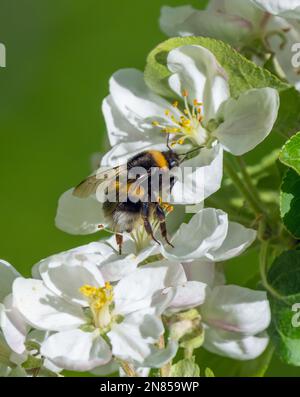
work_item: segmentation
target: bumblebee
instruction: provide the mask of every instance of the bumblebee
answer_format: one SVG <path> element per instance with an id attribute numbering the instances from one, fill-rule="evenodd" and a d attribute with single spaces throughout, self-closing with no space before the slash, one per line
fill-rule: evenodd
<path id="1" fill-rule="evenodd" d="M 79 184 L 73 191 L 73 195 L 80 198 L 86 198 L 95 193 L 104 192 L 106 196 L 109 189 L 116 191 L 116 200 L 111 200 L 107 199 L 103 201 L 103 210 L 109 229 L 115 233 L 120 255 L 122 251 L 123 235 L 124 232 L 131 233 L 137 226 L 142 225 L 147 233 L 156 243 L 161 244 L 155 237 L 152 226 L 151 221 L 155 221 L 159 223 L 161 234 L 167 243 L 172 246 L 168 239 L 166 223 L 166 216 L 161 199 L 164 184 L 161 177 L 158 184 L 153 183 L 154 174 L 152 170 L 157 170 L 160 175 L 168 174 L 172 169 L 180 165 L 181 161 L 180 156 L 170 149 L 166 151 L 151 150 L 142 152 L 130 158 L 126 164 L 113 168 L 105 172 L 105 177 L 100 174 L 91 176 Z M 144 173 L 132 176 L 130 172 L 135 169 L 143 169 Z M 171 191 L 176 179 L 170 175 L 169 180 L 169 190 Z M 125 182 L 122 182 L 122 176 L 126 175 Z M 124 201 L 124 193 L 126 197 Z M 119 198 L 123 196 L 122 200 Z"/>

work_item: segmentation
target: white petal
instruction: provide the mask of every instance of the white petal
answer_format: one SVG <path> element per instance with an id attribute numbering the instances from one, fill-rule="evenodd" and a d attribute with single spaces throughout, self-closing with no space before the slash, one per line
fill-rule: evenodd
<path id="1" fill-rule="evenodd" d="M 102 208 L 103 204 L 97 200 L 94 196 L 84 199 L 75 197 L 72 193 L 74 189 L 70 189 L 61 196 L 59 200 L 57 212 L 55 220 L 56 226 L 60 229 L 70 234 L 79 235 L 91 234 L 99 231 L 99 225 L 106 225 Z"/>
<path id="2" fill-rule="evenodd" d="M 0 302 L 2 302 L 5 297 L 11 292 L 13 282 L 16 278 L 20 276 L 20 275 L 17 271 L 12 265 L 5 261 L 1 259 L 0 260 Z"/>
<path id="3" fill-rule="evenodd" d="M 223 119 L 224 121 L 217 129 L 214 134 L 218 139 L 225 149 L 235 155 L 241 155 L 253 149 L 265 139 L 271 131 L 277 118 L 279 106 L 279 96 L 277 91 L 271 88 L 263 88 L 259 89 L 253 89 L 241 94 L 238 99 L 231 98 L 222 105 L 218 113 L 218 117 Z"/>
<path id="4" fill-rule="evenodd" d="M 233 222 L 229 222 L 227 235 L 221 247 L 214 251 L 212 251 L 206 256 L 210 259 L 216 262 L 223 261 L 227 260 L 240 255 L 242 253 L 255 241 L 257 234 L 256 230 L 246 228 L 238 223 Z"/>
<path id="5" fill-rule="evenodd" d="M 248 22 L 253 29 L 257 28 L 264 16 L 263 12 L 249 0 L 245 1 L 235 0 L 223 0 L 223 8 L 225 13 L 237 17 L 237 16 L 243 19 Z M 216 0 L 217 8 L 221 0 Z"/>
<path id="6" fill-rule="evenodd" d="M 157 95 L 148 88 L 144 80 L 144 76 L 141 71 L 134 69 L 122 69 L 115 73 L 110 80 L 110 93 L 115 105 L 127 122 L 131 124 L 135 129 L 133 136 L 128 135 L 128 141 L 132 142 L 136 140 L 136 131 L 140 131 L 140 139 L 142 140 L 153 135 L 161 135 L 160 130 L 152 125 L 153 120 L 163 122 L 169 120 L 165 113 L 167 109 L 177 112 L 168 101 Z"/>
<path id="7" fill-rule="evenodd" d="M 157 249 L 156 244 L 144 249 L 137 255 L 133 255 L 135 248 L 133 243 L 127 251 L 128 239 L 124 238 L 123 250 L 124 254 L 129 253 L 126 255 L 118 255 L 118 248 L 115 243 L 115 236 L 111 238 L 97 242 L 93 242 L 47 258 L 41 261 L 34 266 L 32 271 L 34 278 L 41 278 L 41 273 L 40 269 L 43 268 L 43 272 L 50 267 L 53 269 L 63 264 L 69 266 L 80 268 L 83 266 L 87 270 L 81 269 L 84 273 L 86 270 L 94 275 L 94 280 L 92 284 L 96 283 L 101 285 L 101 280 L 110 281 L 116 281 L 122 278 L 136 269 L 137 265 L 151 255 L 154 255 Z M 99 278 L 99 269 L 102 275 L 102 279 Z M 77 272 L 70 269 L 75 276 Z M 66 288 L 62 285 L 61 292 Z M 98 270 L 94 267 L 98 266 Z M 51 289 L 50 285 L 46 285 Z M 115 244 L 112 245 L 112 240 Z M 54 291 L 58 293 L 57 289 Z M 78 281 L 76 285 L 80 282 Z"/>
<path id="8" fill-rule="evenodd" d="M 168 68 L 173 73 L 169 79 L 170 87 L 181 97 L 184 90 L 188 90 L 190 102 L 196 99 L 204 103 L 204 121 L 208 121 L 215 116 L 218 109 L 223 102 L 228 99 L 230 95 L 227 76 L 225 71 L 218 63 L 215 57 L 210 51 L 203 47 L 195 45 L 189 45 L 176 48 L 169 53 L 167 61 Z"/>
<path id="9" fill-rule="evenodd" d="M 298 0 L 251 0 L 253 3 L 262 9 L 270 13 L 271 14 L 280 16 L 286 18 L 291 18 L 300 19 L 300 1 Z"/>
<path id="10" fill-rule="evenodd" d="M 200 259 L 204 259 L 210 251 L 218 249 L 222 244 L 226 236 L 228 227 L 228 216 L 222 211 L 209 208 L 205 208 L 194 215 L 188 224 L 182 224 L 172 240 L 173 248 L 166 245 L 161 247 L 161 252 L 164 257 L 170 260 L 185 261 L 190 261 Z"/>
<path id="11" fill-rule="evenodd" d="M 59 263 L 64 263 L 72 261 L 73 264 L 82 265 L 91 263 L 97 266 L 115 254 L 115 250 L 108 244 L 107 245 L 106 240 L 102 240 L 99 242 L 94 242 L 81 246 L 72 249 L 58 254 L 55 254 L 42 260 L 33 266 L 32 273 L 34 278 L 41 278 L 40 267 L 45 266 L 53 266 Z"/>
<path id="12" fill-rule="evenodd" d="M 56 295 L 73 303 L 85 306 L 87 306 L 87 301 L 80 292 L 80 287 L 87 285 L 98 287 L 103 286 L 105 282 L 100 271 L 95 264 L 87 262 L 85 256 L 83 256 L 83 262 L 80 261 L 79 253 L 74 255 L 72 254 L 63 254 L 51 258 L 50 262 L 44 261 L 40 267 L 40 273 L 46 287 L 47 287 Z"/>
<path id="13" fill-rule="evenodd" d="M 12 350 L 9 357 L 9 361 L 14 364 L 18 365 L 18 366 L 24 363 L 28 358 L 28 353 L 27 351 L 21 354 L 19 354 L 13 351 Z"/>
<path id="14" fill-rule="evenodd" d="M 47 359 L 45 359 L 43 364 L 43 368 L 44 367 L 48 370 L 52 372 L 57 374 L 61 372 L 64 369 L 57 366 L 49 360 Z"/>
<path id="15" fill-rule="evenodd" d="M 139 140 L 143 138 L 143 134 L 132 125 L 123 114 L 119 109 L 111 95 L 104 99 L 102 106 L 102 110 L 105 120 L 109 141 L 111 146 L 115 146 L 115 145 L 123 142 Z"/>
<path id="16" fill-rule="evenodd" d="M 125 360 L 132 361 L 142 364 L 147 356 L 151 355 L 151 344 L 156 343 L 164 331 L 163 324 L 159 318 L 143 311 L 139 311 L 126 316 L 123 322 L 119 324 L 115 324 L 112 329 L 108 334 L 112 345 L 112 350 L 114 355 Z"/>
<path id="17" fill-rule="evenodd" d="M 201 313 L 203 317 L 204 322 L 213 327 L 222 330 L 250 335 L 254 335 L 263 331 L 269 326 L 270 320 L 270 308 L 265 292 L 261 291 L 257 291 L 233 285 L 228 285 L 224 286 L 218 286 L 214 288 L 207 298 L 201 309 Z"/>
<path id="18" fill-rule="evenodd" d="M 175 357 L 178 349 L 178 344 L 176 341 L 170 340 L 167 345 L 165 349 L 161 349 L 153 348 L 152 346 L 152 352 L 150 356 L 148 356 L 144 362 L 144 366 L 151 368 L 160 368 L 167 363 L 170 362 L 171 359 Z"/>
<path id="19" fill-rule="evenodd" d="M 207 285 L 201 282 L 195 281 L 190 281 L 183 284 L 173 288 L 175 292 L 175 296 L 174 297 L 169 305 L 169 309 L 179 311 L 186 310 L 201 305 L 205 300 L 206 295 Z"/>
<path id="20" fill-rule="evenodd" d="M 162 30 L 169 36 L 201 36 L 212 37 L 236 45 L 248 36 L 252 31 L 252 26 L 248 19 L 240 17 L 236 15 L 221 13 L 217 10 L 212 11 L 212 10 L 203 11 L 197 10 L 189 6 L 184 6 L 180 7 L 163 7 L 161 11 L 160 25 Z"/>
<path id="21" fill-rule="evenodd" d="M 300 43 L 300 26 L 298 20 L 286 20 L 280 17 L 274 17 L 269 20 L 267 27 L 267 31 L 280 31 L 284 37 L 286 42 L 283 46 L 283 39 L 276 35 L 271 35 L 268 39 L 268 43 L 273 52 L 276 54 L 276 58 L 288 81 L 292 84 L 299 85 L 300 78 L 299 75 L 299 66 L 295 65 L 291 58 L 294 54 L 298 57 L 298 52 L 295 52 L 293 49 L 294 44 Z"/>
<path id="22" fill-rule="evenodd" d="M 99 267 L 103 276 L 105 280 L 112 281 L 117 281 L 123 278 L 133 272 L 137 267 L 141 263 L 149 257 L 155 255 L 159 254 L 158 244 L 151 243 L 137 253 L 135 255 L 136 249 L 136 243 L 129 237 L 131 236 L 124 235 L 122 249 L 122 256 L 118 252 L 118 247 L 116 243 L 115 236 L 108 239 L 107 242 L 111 246 L 113 250 L 113 254 L 100 264 Z"/>
<path id="23" fill-rule="evenodd" d="M 43 330 L 51 330 L 55 331 L 66 330 L 85 324 L 85 318 L 80 307 L 76 305 L 73 305 L 62 299 L 45 287 L 43 282 L 39 280 L 17 278 L 13 285 L 13 303 L 28 323 L 37 328 Z"/>
<path id="24" fill-rule="evenodd" d="M 140 258 L 134 254 L 128 255 L 122 255 L 121 259 L 118 259 L 117 256 L 119 254 L 114 254 L 116 255 L 111 261 L 107 261 L 101 264 L 100 269 L 103 276 L 105 280 L 113 282 L 117 281 L 121 279 L 136 270 L 137 267 L 140 262 Z"/>
<path id="25" fill-rule="evenodd" d="M 136 310 L 149 308 L 153 305 L 154 294 L 163 289 L 170 286 L 174 286 L 180 283 L 184 283 L 186 280 L 185 274 L 182 266 L 178 263 L 174 263 L 166 261 L 160 261 L 138 269 L 136 271 L 119 281 L 119 282 L 114 289 L 115 305 L 115 309 L 116 313 L 123 314 L 129 313 Z M 159 298 L 156 294 L 156 304 L 159 304 Z M 165 296 L 161 296 L 161 300 L 165 300 Z"/>
<path id="26" fill-rule="evenodd" d="M 57 333 L 51 336 L 42 344 L 41 353 L 59 367 L 70 370 L 81 371 L 88 371 L 98 366 L 107 364 L 111 359 L 111 352 L 109 347 L 107 344 L 97 332 L 84 332 L 78 329 Z"/>
<path id="27" fill-rule="evenodd" d="M 205 331 L 205 339 L 203 347 L 209 351 L 216 354 L 227 357 L 237 360 L 251 360 L 256 358 L 262 354 L 266 348 L 269 342 L 269 336 L 265 333 L 254 336 L 248 336 L 240 335 L 235 333 L 222 331 L 212 328 L 208 327 Z"/>
<path id="28" fill-rule="evenodd" d="M 214 262 L 202 260 L 197 260 L 187 263 L 183 263 L 183 267 L 184 267 L 187 278 L 190 281 L 198 281 L 204 283 L 211 288 L 218 285 L 224 285 L 226 282 L 224 271 L 221 264 L 217 265 Z"/>
<path id="29" fill-rule="evenodd" d="M 213 287 L 215 280 L 215 265 L 213 262 L 202 260 L 199 260 L 190 262 L 186 263 L 182 263 L 185 270 L 186 276 L 189 281 L 198 281 L 206 284 L 210 287 Z"/>
<path id="30" fill-rule="evenodd" d="M 164 6 L 161 8 L 160 23 L 161 30 L 168 36 L 183 36 L 192 35 L 196 33 L 193 28 L 189 22 L 189 18 L 198 11 L 192 7 L 188 5 L 184 6 L 174 7 Z"/>
<path id="31" fill-rule="evenodd" d="M 13 307 L 12 295 L 8 295 L 5 299 L 2 306 L 0 303 L 0 325 L 4 336 L 7 343 L 11 349 L 18 354 L 22 354 L 26 351 L 25 342 L 28 329 L 26 324 L 23 318 L 20 314 L 17 309 Z"/>
<path id="32" fill-rule="evenodd" d="M 119 370 L 119 366 L 117 362 L 113 359 L 107 364 L 97 367 L 90 371 L 93 374 L 97 376 L 107 376 L 112 374 L 118 371 Z"/>
<path id="33" fill-rule="evenodd" d="M 198 156 L 184 162 L 174 175 L 177 179 L 173 187 L 170 202 L 176 204 L 194 204 L 201 203 L 205 199 L 217 191 L 218 191 L 221 185 L 223 174 L 223 151 L 220 145 L 216 145 L 210 149 L 206 148 L 202 149 Z"/>

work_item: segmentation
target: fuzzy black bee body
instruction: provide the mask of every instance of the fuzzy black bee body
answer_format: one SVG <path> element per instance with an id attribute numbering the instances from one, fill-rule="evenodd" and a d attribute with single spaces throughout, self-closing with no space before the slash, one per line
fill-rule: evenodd
<path id="1" fill-rule="evenodd" d="M 128 160 L 127 164 L 113 169 L 114 179 L 112 183 L 113 187 L 116 191 L 117 197 L 115 201 L 106 200 L 103 204 L 103 209 L 105 217 L 110 229 L 116 233 L 116 237 L 121 253 L 122 239 L 122 233 L 126 232 L 130 233 L 139 226 L 143 225 L 147 233 L 154 240 L 159 243 L 155 237 L 152 228 L 151 221 L 158 221 L 161 233 L 169 245 L 165 220 L 165 213 L 162 207 L 159 199 L 162 195 L 162 191 L 164 188 L 161 178 L 155 188 L 153 186 L 153 170 L 157 170 L 162 174 L 166 174 L 173 168 L 179 165 L 179 156 L 171 150 L 163 152 L 155 150 L 148 150 L 140 153 Z M 95 175 L 88 178 L 75 188 L 73 194 L 78 197 L 85 198 L 96 192 L 97 188 L 101 188 L 101 179 Z M 131 171 L 135 169 L 144 169 L 144 175 L 134 176 L 130 176 Z M 125 186 L 121 181 L 121 176 L 125 172 L 129 175 Z M 170 177 L 170 182 L 169 189 L 172 189 L 174 182 L 174 177 Z M 121 193 L 126 194 L 126 200 L 120 200 Z M 131 191 L 131 194 L 127 194 Z"/>

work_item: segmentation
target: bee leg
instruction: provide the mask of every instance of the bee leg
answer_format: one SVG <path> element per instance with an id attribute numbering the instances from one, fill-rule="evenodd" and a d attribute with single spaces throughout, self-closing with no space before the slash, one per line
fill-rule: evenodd
<path id="1" fill-rule="evenodd" d="M 123 254 L 122 253 L 123 236 L 122 234 L 121 234 L 116 234 L 115 236 L 117 245 L 119 246 L 119 255 Z"/>
<path id="2" fill-rule="evenodd" d="M 174 248 L 174 247 L 168 239 L 167 232 L 166 224 L 165 219 L 165 214 L 161 206 L 157 204 L 156 209 L 156 215 L 160 223 L 160 227 L 161 233 L 167 244 Z"/>
<path id="3" fill-rule="evenodd" d="M 158 244 L 160 245 L 160 243 L 155 237 L 153 233 L 152 227 L 150 222 L 149 219 L 150 207 L 148 202 L 144 202 L 143 204 L 142 202 L 142 216 L 144 224 L 144 227 L 148 235 L 150 235 L 153 240 Z"/>

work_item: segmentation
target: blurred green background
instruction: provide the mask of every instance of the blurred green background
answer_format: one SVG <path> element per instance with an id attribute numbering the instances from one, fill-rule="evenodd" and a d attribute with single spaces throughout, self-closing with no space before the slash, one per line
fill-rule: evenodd
<path id="1" fill-rule="evenodd" d="M 165 38 L 157 24 L 161 5 L 182 5 L 187 3 L 199 7 L 199 0 L 109 0 L 0 0 L 0 41 L 7 46 L 7 68 L 0 68 L 0 147 L 1 191 L 0 214 L 0 256 L 10 262 L 26 276 L 30 275 L 31 266 L 40 259 L 54 253 L 91 241 L 99 236 L 79 237 L 68 235 L 56 229 L 54 223 L 57 201 L 60 194 L 89 174 L 91 167 L 91 154 L 106 150 L 105 126 L 100 110 L 101 101 L 108 94 L 108 80 L 114 71 L 124 67 L 134 67 L 143 69 L 148 52 Z M 246 282 L 255 267 L 257 256 L 255 252 L 227 264 L 229 282 Z M 273 376 L 300 376 L 300 369 L 283 365 L 275 357 L 267 374 Z M 228 368 L 234 362 L 218 358 L 217 362 Z M 222 370 L 215 369 L 216 375 L 227 374 Z M 211 364 L 203 362 L 204 367 Z"/>

